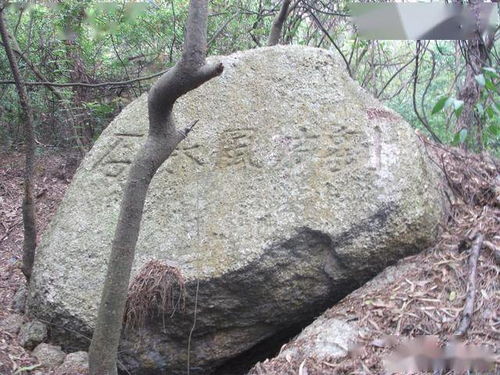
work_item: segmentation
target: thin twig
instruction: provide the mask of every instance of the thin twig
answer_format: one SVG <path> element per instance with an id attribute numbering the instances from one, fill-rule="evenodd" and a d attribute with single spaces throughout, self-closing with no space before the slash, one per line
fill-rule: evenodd
<path id="1" fill-rule="evenodd" d="M 309 13 L 311 17 L 312 17 L 316 24 L 326 36 L 338 52 L 342 58 L 346 66 L 347 71 L 350 77 L 352 77 L 352 74 L 348 60 L 335 41 L 328 32 L 317 17 L 310 11 Z"/>
<path id="2" fill-rule="evenodd" d="M 472 317 L 474 310 L 474 304 L 476 292 L 476 284 L 477 264 L 484 239 L 484 235 L 480 232 L 475 238 L 470 251 L 468 262 L 469 274 L 468 278 L 466 300 L 464 306 L 460 323 L 454 334 L 461 337 L 464 337 L 471 323 Z"/>
<path id="3" fill-rule="evenodd" d="M 198 122 L 200 120 L 196 119 L 198 120 L 195 120 L 184 129 L 181 131 L 184 136 L 187 136 L 189 133 L 194 127 Z"/>
<path id="4" fill-rule="evenodd" d="M 21 221 L 23 220 L 19 220 L 19 221 L 15 223 L 7 229 L 5 234 L 4 235 L 0 240 L 0 242 L 4 242 L 2 241 L 5 240 L 15 228 L 16 227 L 23 222 Z"/>
<path id="5" fill-rule="evenodd" d="M 140 77 L 133 79 L 123 81 L 107 82 L 94 83 L 74 82 L 64 83 L 46 82 L 32 81 L 24 82 L 25 85 L 32 86 L 41 86 L 64 87 L 80 87 L 97 88 L 111 86 L 120 86 L 129 85 L 136 82 L 147 80 L 158 77 L 167 72 L 171 68 L 155 73 L 151 75 Z M 15 80 L 0 80 L 0 84 L 15 84 Z"/>
<path id="6" fill-rule="evenodd" d="M 187 375 L 190 375 L 190 356 L 191 344 L 192 336 L 196 326 L 197 316 L 197 309 L 199 289 L 199 283 L 200 285 L 199 278 L 197 281 L 195 297 L 194 311 L 193 324 L 190 331 L 188 339 L 187 354 Z M 199 177 L 197 180 L 197 187 L 196 210 L 196 231 L 198 246 L 200 249 L 201 241 L 200 236 L 199 213 L 199 197 L 200 193 L 199 182 Z"/>
<path id="7" fill-rule="evenodd" d="M 193 320 L 193 324 L 190 331 L 188 339 L 187 358 L 187 375 L 190 375 L 190 355 L 192 336 L 196 326 L 197 316 L 197 305 L 198 301 L 199 283 L 199 278 L 197 281 L 195 297 L 194 316 Z"/>
<path id="8" fill-rule="evenodd" d="M 420 121 L 431 135 L 434 140 L 439 143 L 443 143 L 442 142 L 439 137 L 433 131 L 430 126 L 420 114 L 417 107 L 416 98 L 417 85 L 418 81 L 419 61 L 419 57 L 421 48 L 420 41 L 417 41 L 415 57 L 415 68 L 413 76 L 413 87 L 412 100 L 414 111 L 416 115 Z"/>

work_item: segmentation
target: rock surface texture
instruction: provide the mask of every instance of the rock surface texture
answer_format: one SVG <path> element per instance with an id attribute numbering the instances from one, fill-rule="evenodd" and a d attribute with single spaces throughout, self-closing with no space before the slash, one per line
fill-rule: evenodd
<path id="1" fill-rule="evenodd" d="M 20 345 L 30 350 L 34 348 L 39 344 L 46 340 L 47 336 L 47 326 L 43 323 L 39 321 L 35 320 L 24 323 L 21 327 L 19 332 L 18 339 Z"/>
<path id="2" fill-rule="evenodd" d="M 294 46 L 280 46 L 247 51 L 220 58 L 225 65 L 224 73 L 181 99 L 174 110 L 179 127 L 200 120 L 195 129 L 154 177 L 147 199 L 133 273 L 150 260 L 158 259 L 178 268 L 186 281 L 185 309 L 152 318 L 144 329 L 126 332 L 123 342 L 121 360 L 135 374 L 161 370 L 178 374 L 186 372 L 188 339 L 193 323 L 195 298 L 197 302 L 196 326 L 190 342 L 191 374 L 206 374 L 225 361 L 291 325 L 311 318 L 401 257 L 422 250 L 434 239 L 443 208 L 437 177 L 410 126 L 395 113 L 381 105 L 350 79 L 336 56 L 324 50 Z M 130 165 L 147 132 L 147 98 L 145 94 L 129 105 L 106 129 L 80 167 L 57 214 L 38 249 L 29 295 L 29 312 L 66 328 L 59 332 L 63 346 L 84 347 L 89 343 L 71 333 L 77 331 L 89 337 L 94 323 L 125 180 Z"/>
<path id="3" fill-rule="evenodd" d="M 64 358 L 64 362 L 60 366 L 56 368 L 55 373 L 57 375 L 86 375 L 89 373 L 88 364 L 88 352 L 79 351 L 81 352 L 70 353 Z"/>
<path id="4" fill-rule="evenodd" d="M 405 277 L 409 271 L 419 266 L 414 262 L 404 260 L 396 265 L 387 268 L 373 279 L 352 293 L 340 303 L 327 310 L 312 323 L 305 328 L 302 332 L 281 348 L 279 354 L 275 357 L 258 363 L 249 371 L 248 375 L 293 373 L 293 364 L 304 364 L 303 372 L 307 374 L 307 363 L 328 363 L 337 358 L 344 358 L 354 355 L 358 351 L 363 340 L 375 333 L 376 329 L 359 328 L 359 318 L 353 310 L 353 305 L 346 300 L 359 298 L 364 299 L 371 293 L 386 289 L 394 289 L 394 282 Z M 378 338 L 379 345 L 387 344 L 385 339 Z M 328 374 L 337 372 L 332 366 Z M 317 367 L 313 373 L 318 373 Z M 349 373 L 347 370 L 341 373 Z"/>
<path id="5" fill-rule="evenodd" d="M 0 321 L 0 329 L 1 329 L 6 332 L 12 334 L 17 334 L 19 331 L 24 322 L 24 316 L 20 314 L 12 314 L 7 316 L 4 320 Z"/>
<path id="6" fill-rule="evenodd" d="M 38 363 L 47 368 L 56 367 L 62 364 L 66 356 L 66 354 L 61 350 L 60 346 L 55 346 L 45 343 L 41 343 L 34 349 L 32 354 L 38 361 Z"/>

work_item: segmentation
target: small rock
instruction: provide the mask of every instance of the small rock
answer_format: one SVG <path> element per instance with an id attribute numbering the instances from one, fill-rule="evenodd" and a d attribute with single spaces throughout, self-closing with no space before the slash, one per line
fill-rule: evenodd
<path id="1" fill-rule="evenodd" d="M 371 343 L 372 346 L 379 348 L 385 348 L 387 345 L 386 341 L 384 339 L 378 338 L 376 339 L 374 339 Z"/>
<path id="2" fill-rule="evenodd" d="M 303 358 L 313 357 L 322 360 L 346 357 L 349 353 L 350 349 L 354 348 L 359 335 L 362 331 L 355 322 L 350 322 L 340 319 L 321 316 L 304 329 L 287 347 L 280 351 L 278 357 L 285 358 L 289 363 L 291 359 L 300 360 Z"/>
<path id="3" fill-rule="evenodd" d="M 19 331 L 23 323 L 24 319 L 23 315 L 17 314 L 12 314 L 0 322 L 0 329 L 8 333 L 13 334 L 17 334 Z"/>
<path id="4" fill-rule="evenodd" d="M 25 310 L 26 301 L 27 297 L 27 289 L 25 285 L 21 285 L 17 290 L 13 298 L 12 305 L 12 309 L 16 312 L 24 312 Z"/>
<path id="5" fill-rule="evenodd" d="M 86 375 L 89 373 L 88 364 L 88 352 L 80 351 L 68 354 L 64 360 L 63 364 L 56 368 L 55 375 Z"/>
<path id="6" fill-rule="evenodd" d="M 33 320 L 22 325 L 18 337 L 20 345 L 30 350 L 42 342 L 47 338 L 47 329 L 46 325 L 37 320 Z"/>
<path id="7" fill-rule="evenodd" d="M 54 367 L 58 366 L 62 364 L 65 358 L 66 354 L 62 351 L 60 346 L 55 346 L 41 342 L 34 350 L 32 354 L 36 357 L 40 364 L 44 367 Z"/>

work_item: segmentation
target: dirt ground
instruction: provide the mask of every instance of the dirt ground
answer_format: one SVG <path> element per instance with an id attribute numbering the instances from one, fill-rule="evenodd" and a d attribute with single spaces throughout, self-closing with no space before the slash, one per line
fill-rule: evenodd
<path id="1" fill-rule="evenodd" d="M 0 307 L 0 321 L 4 320 L 8 315 L 14 312 L 11 308 L 14 296 L 19 287 L 25 284 L 25 279 L 20 269 L 22 255 L 23 233 L 21 206 L 23 191 L 23 166 L 24 160 L 22 154 L 0 154 Z M 48 154 L 37 158 L 36 167 L 35 187 L 37 226 L 39 234 L 43 232 L 56 211 L 77 166 L 77 158 L 71 153 L 58 155 Z M 20 369 L 36 365 L 38 361 L 31 356 L 29 352 L 19 345 L 16 336 L 0 329 L 0 375 L 20 374 L 27 374 L 27 371 L 19 371 Z"/>
<path id="2" fill-rule="evenodd" d="M 361 288 L 325 313 L 332 316 L 356 315 L 362 327 L 368 327 L 370 334 L 360 339 L 361 345 L 355 356 L 343 360 L 319 361 L 309 357 L 299 361 L 283 359 L 266 361 L 254 367 L 253 374 L 383 374 L 382 359 L 393 349 L 385 339 L 387 335 L 413 337 L 420 335 L 437 335 L 442 342 L 451 336 L 460 320 L 467 292 L 469 251 L 474 233 L 481 232 L 493 247 L 500 247 L 500 179 L 497 164 L 458 152 L 439 149 L 433 149 L 433 159 L 444 168 L 449 191 L 450 215 L 443 224 L 440 238 L 434 247 L 403 261 L 415 265 L 393 282 L 390 288 L 372 289 L 365 293 Z M 23 174 L 23 158 L 21 154 L 0 154 L 0 307 L 0 322 L 15 311 L 11 308 L 14 294 L 25 282 L 20 267 L 23 240 L 21 207 Z M 467 342 L 487 345 L 496 356 L 494 360 L 498 369 L 500 329 L 500 296 L 499 283 L 500 267 L 494 251 L 485 247 L 481 252 L 478 263 L 477 293 L 473 318 L 467 336 Z M 55 213 L 77 166 L 77 159 L 71 154 L 47 154 L 38 158 L 36 169 L 36 199 L 38 232 L 42 233 Z M 37 365 L 37 360 L 18 344 L 17 336 L 0 329 L 0 375 L 33 373 L 22 369 Z M 52 373 L 48 369 L 43 374 Z"/>

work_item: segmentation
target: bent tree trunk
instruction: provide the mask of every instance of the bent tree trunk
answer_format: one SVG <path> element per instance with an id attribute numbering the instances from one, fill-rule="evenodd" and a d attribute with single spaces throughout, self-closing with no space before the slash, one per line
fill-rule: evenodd
<path id="1" fill-rule="evenodd" d="M 35 145 L 33 125 L 33 114 L 24 82 L 20 74 L 17 61 L 14 56 L 4 18 L 4 10 L 7 4 L 3 1 L 0 1 L 0 32 L 4 47 L 11 69 L 15 84 L 18 94 L 23 116 L 24 143 L 25 149 L 24 188 L 24 194 L 22 206 L 24 233 L 22 270 L 25 277 L 29 280 L 31 276 L 35 253 L 37 236 L 36 227 L 35 207 L 33 195 L 33 181 L 35 150 Z"/>
<path id="2" fill-rule="evenodd" d="M 157 81 L 150 90 L 148 100 L 149 122 L 149 133 L 145 144 L 139 152 L 131 168 L 126 185 L 114 238 L 95 328 L 89 351 L 90 375 L 117 375 L 116 360 L 131 270 L 147 191 L 150 183 L 157 170 L 173 151 L 179 142 L 186 137 L 192 126 L 182 130 L 177 130 L 172 117 L 173 105 L 178 98 L 216 76 L 222 74 L 223 64 L 205 64 L 207 12 L 207 0 L 191 0 L 189 10 L 183 54 L 180 61 Z"/>
<path id="3" fill-rule="evenodd" d="M 288 14 L 288 10 L 291 2 L 291 0 L 283 0 L 283 2 L 279 12 L 273 22 L 268 40 L 268 46 L 273 46 L 279 43 L 284 23 L 286 19 Z"/>

